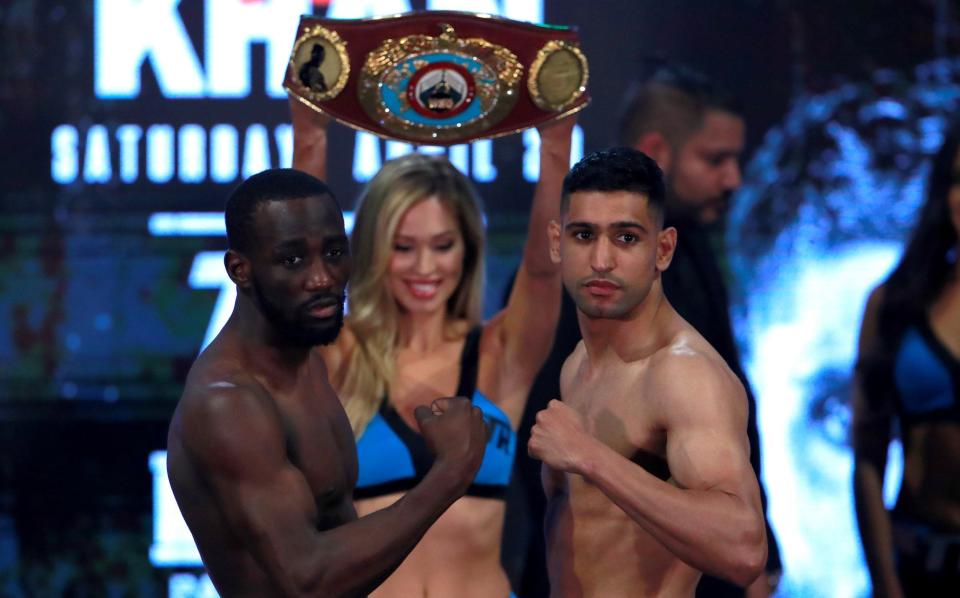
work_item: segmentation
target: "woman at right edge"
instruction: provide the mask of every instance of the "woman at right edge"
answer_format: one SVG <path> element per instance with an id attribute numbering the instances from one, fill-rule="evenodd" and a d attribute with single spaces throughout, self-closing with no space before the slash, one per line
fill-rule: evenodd
<path id="1" fill-rule="evenodd" d="M 470 181 L 444 158 L 410 154 L 387 162 L 360 195 L 351 245 L 354 266 L 349 294 L 350 313 L 336 342 L 319 348 L 357 436 L 360 473 L 354 498 L 360 516 L 392 505 L 416 479 L 429 457 L 412 414 L 414 408 L 441 396 L 468 395 L 492 426 L 483 464 L 470 490 L 439 518 L 395 572 L 371 595 L 375 598 L 413 597 L 504 598 L 512 594 L 500 554 L 506 508 L 506 490 L 516 449 L 516 433 L 534 377 L 549 353 L 559 315 L 561 292 L 559 269 L 549 259 L 547 223 L 558 218 L 562 181 L 569 167 L 573 116 L 541 127 L 540 178 L 535 189 L 521 264 L 507 307 L 484 323 L 480 319 L 484 242 L 479 201 Z M 328 118 L 290 98 L 294 133 L 294 167 L 325 180 Z"/>
<path id="2" fill-rule="evenodd" d="M 900 261 L 886 280 L 871 293 L 866 307 L 860 335 L 854 393 L 853 439 L 855 460 L 854 485 L 858 521 L 875 597 L 960 596 L 960 267 L 957 260 L 960 219 L 960 130 L 953 128 L 935 157 L 920 217 Z M 888 449 L 896 423 L 905 453 L 902 486 L 894 508 L 889 513 L 884 506 L 883 489 Z"/>

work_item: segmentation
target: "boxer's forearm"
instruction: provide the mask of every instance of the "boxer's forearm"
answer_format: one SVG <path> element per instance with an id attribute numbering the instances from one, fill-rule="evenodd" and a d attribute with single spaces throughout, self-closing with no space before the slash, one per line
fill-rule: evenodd
<path id="1" fill-rule="evenodd" d="M 465 486 L 454 476 L 435 465 L 427 474 L 423 481 L 407 493 L 393 505 L 341 526 L 321 533 L 324 549 L 315 555 L 314 569 L 317 574 L 314 584 L 306 584 L 316 590 L 315 595 L 350 596 L 365 595 L 381 584 L 396 568 L 416 545 L 429 528 L 462 494 Z"/>
<path id="2" fill-rule="evenodd" d="M 596 440 L 585 444 L 578 473 L 594 484 L 638 524 L 681 560 L 701 571 L 745 587 L 762 572 L 766 561 L 766 542 L 763 519 L 760 510 L 741 497 L 724 491 L 683 489 L 661 480 Z"/>

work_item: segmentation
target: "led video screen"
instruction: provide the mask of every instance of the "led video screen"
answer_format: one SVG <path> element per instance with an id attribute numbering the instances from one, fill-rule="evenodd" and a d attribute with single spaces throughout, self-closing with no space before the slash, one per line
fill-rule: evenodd
<path id="1" fill-rule="evenodd" d="M 351 19 L 426 9 L 470 10 L 530 21 L 578 25 L 590 65 L 592 105 L 580 115 L 573 156 L 612 144 L 621 94 L 638 70 L 636 56 L 666 51 L 716 75 L 745 96 L 750 142 L 744 164 L 744 184 L 733 201 L 725 239 L 735 327 L 758 403 L 765 486 L 783 560 L 780 596 L 867 596 L 870 590 L 856 527 L 851 489 L 850 380 L 861 313 L 867 293 L 893 267 L 922 198 L 930 163 L 960 96 L 960 61 L 947 56 L 830 80 L 815 91 L 790 86 L 789 52 L 779 19 L 750 2 L 731 3 L 726 12 L 707 2 L 681 2 L 670 8 L 644 3 L 596 5 L 574 1 L 238 0 L 173 1 L 98 0 L 88 3 L 19 2 L 1 15 L 8 58 L 0 68 L 0 124 L 5 158 L 0 164 L 0 407 L 18 417 L 68 404 L 134 419 L 172 410 L 191 362 L 219 328 L 232 306 L 234 290 L 223 272 L 223 204 L 229 191 L 247 175 L 292 162 L 292 134 L 282 80 L 301 13 Z M 519 256 L 529 200 L 538 172 L 536 131 L 447 148 L 408 145 L 336 125 L 331 131 L 330 184 L 346 209 L 384 161 L 411 151 L 444 154 L 476 183 L 485 204 L 489 246 L 485 314 L 495 313 Z M 162 571 L 164 593 L 178 597 L 210 594 L 188 535 L 167 492 L 161 442 L 143 456 L 136 484 L 152 489 L 149 534 L 140 558 Z M 896 444 L 891 451 L 887 502 L 895 499 L 901 461 Z M 718 38 L 711 23 L 725 24 L 736 42 Z M 732 64 L 736 52 L 751 57 L 746 67 Z M 123 450 L 100 439 L 106 452 Z M 2 556 L 0 569 L 18 564 Z"/>

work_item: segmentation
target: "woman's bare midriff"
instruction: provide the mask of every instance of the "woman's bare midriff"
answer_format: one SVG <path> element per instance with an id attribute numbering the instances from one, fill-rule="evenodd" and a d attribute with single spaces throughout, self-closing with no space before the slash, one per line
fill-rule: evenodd
<path id="1" fill-rule="evenodd" d="M 440 598 L 451 596 L 462 598 L 506 598 L 510 593 L 509 581 L 500 563 L 500 549 L 506 503 L 502 500 L 466 496 L 454 503 L 433 525 L 405 560 L 379 588 L 370 594 L 371 598 Z M 403 495 L 395 494 L 356 501 L 358 516 L 363 516 L 386 507 L 397 501 Z"/>
<path id="2" fill-rule="evenodd" d="M 896 511 L 900 515 L 929 524 L 941 531 L 960 531 L 960 423 L 954 422 L 917 423 L 907 428 L 904 446 L 904 476 Z"/>

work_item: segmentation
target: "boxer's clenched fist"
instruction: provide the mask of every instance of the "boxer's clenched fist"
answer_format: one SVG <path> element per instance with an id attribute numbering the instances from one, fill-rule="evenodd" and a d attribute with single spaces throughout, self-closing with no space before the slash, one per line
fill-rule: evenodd
<path id="1" fill-rule="evenodd" d="M 528 453 L 533 457 L 541 460 L 553 469 L 573 473 L 580 473 L 581 465 L 582 449 L 586 443 L 594 440 L 585 429 L 582 416 L 565 404 L 558 400 L 551 400 L 545 409 L 537 414 L 528 445 Z"/>
<path id="2" fill-rule="evenodd" d="M 422 435 L 430 451 L 435 457 L 437 466 L 446 468 L 453 473 L 464 491 L 473 480 L 482 462 L 488 435 L 487 427 L 480 409 L 472 405 L 469 399 L 458 397 L 437 399 L 429 406 L 418 406 L 414 412 Z"/>

